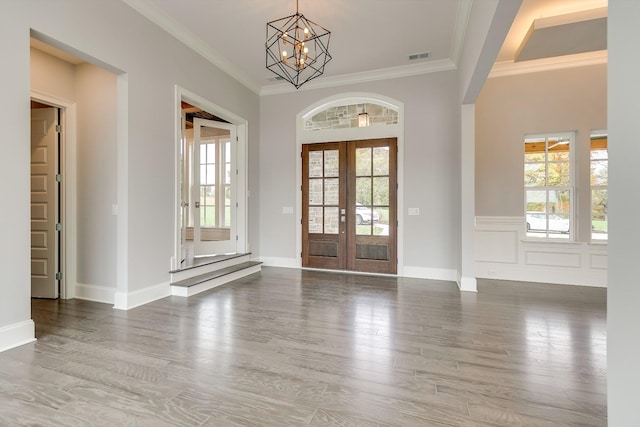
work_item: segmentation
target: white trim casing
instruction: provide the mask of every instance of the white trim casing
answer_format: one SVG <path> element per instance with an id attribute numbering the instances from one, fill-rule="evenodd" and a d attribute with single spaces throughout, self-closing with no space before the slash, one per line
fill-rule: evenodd
<path id="1" fill-rule="evenodd" d="M 496 62 L 487 78 L 494 78 L 556 70 L 595 65 L 608 63 L 608 51 L 604 50 L 563 56 L 518 62 L 510 61 Z"/>
<path id="2" fill-rule="evenodd" d="M 30 319 L 25 321 L 13 324 L 0 328 L 0 352 L 4 351 L 26 344 L 36 341 L 35 334 L 35 323 Z"/>
<path id="3" fill-rule="evenodd" d="M 598 243 L 555 241 L 548 239 L 533 240 L 526 238 L 526 223 L 524 217 L 476 217 L 475 240 L 475 270 L 478 278 L 507 280 L 600 287 L 607 287 L 607 270 L 608 248 L 606 243 Z"/>

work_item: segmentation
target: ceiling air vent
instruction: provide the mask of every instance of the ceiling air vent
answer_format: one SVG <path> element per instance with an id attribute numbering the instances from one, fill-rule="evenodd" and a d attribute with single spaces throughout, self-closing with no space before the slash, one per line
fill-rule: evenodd
<path id="1" fill-rule="evenodd" d="M 415 60 L 424 59 L 428 59 L 430 56 L 430 52 L 421 52 L 423 53 L 418 53 L 409 55 L 409 60 Z"/>

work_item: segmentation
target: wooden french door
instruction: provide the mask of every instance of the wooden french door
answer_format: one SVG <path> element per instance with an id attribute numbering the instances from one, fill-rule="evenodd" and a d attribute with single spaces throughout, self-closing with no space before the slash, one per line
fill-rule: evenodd
<path id="1" fill-rule="evenodd" d="M 396 274 L 397 270 L 397 211 L 396 203 L 397 185 L 397 140 L 393 138 L 353 141 L 303 145 L 303 171 L 302 266 L 307 267 Z"/>

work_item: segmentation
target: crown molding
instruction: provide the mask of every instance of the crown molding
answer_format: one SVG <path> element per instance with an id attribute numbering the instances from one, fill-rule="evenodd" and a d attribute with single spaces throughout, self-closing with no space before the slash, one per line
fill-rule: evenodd
<path id="1" fill-rule="evenodd" d="M 184 26 L 155 6 L 148 0 L 121 0 L 126 4 L 170 34 L 230 76 L 245 86 L 256 94 L 260 93 L 260 85 L 255 82 L 213 48 L 207 43 Z"/>
<path id="2" fill-rule="evenodd" d="M 457 69 L 456 65 L 449 59 L 424 62 L 405 66 L 401 66 L 335 76 L 329 77 L 321 77 L 307 83 L 297 90 L 291 84 L 282 84 L 266 86 L 262 88 L 260 95 L 265 96 L 331 87 L 359 83 L 412 76 Z"/>
<path id="3" fill-rule="evenodd" d="M 494 78 L 525 74 L 554 70 L 566 69 L 571 68 L 594 65 L 604 64 L 608 63 L 608 53 L 606 49 L 601 51 L 589 52 L 571 55 L 518 62 L 510 61 L 504 61 L 495 63 L 488 77 L 489 78 Z"/>

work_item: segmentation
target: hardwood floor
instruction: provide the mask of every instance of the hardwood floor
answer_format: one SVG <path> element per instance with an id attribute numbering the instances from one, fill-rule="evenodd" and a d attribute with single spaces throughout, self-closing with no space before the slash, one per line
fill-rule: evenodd
<path id="1" fill-rule="evenodd" d="M 566 286 L 480 281 L 478 294 L 460 293 L 454 283 L 341 274 L 264 267 L 262 272 L 190 298 L 169 297 L 126 312 L 114 310 L 108 305 L 77 300 L 61 301 L 33 300 L 33 313 L 38 341 L 0 354 L 0 426 L 133 426 L 338 425 L 342 426 L 519 425 L 606 425 L 606 290 Z"/>

